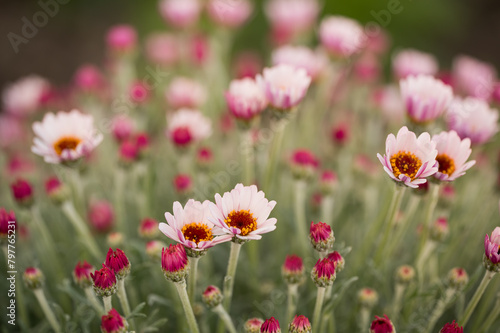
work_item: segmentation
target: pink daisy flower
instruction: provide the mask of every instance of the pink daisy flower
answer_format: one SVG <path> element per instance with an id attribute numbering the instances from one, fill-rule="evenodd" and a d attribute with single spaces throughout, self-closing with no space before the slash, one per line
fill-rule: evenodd
<path id="1" fill-rule="evenodd" d="M 222 0 L 210 0 L 207 5 L 207 11 L 211 19 L 216 23 L 222 26 L 232 28 L 236 28 L 240 26 L 245 23 L 252 13 L 253 7 L 252 2 L 245 0 L 232 1 Z"/>
<path id="2" fill-rule="evenodd" d="M 250 78 L 245 78 L 231 81 L 229 89 L 225 94 L 226 101 L 230 112 L 237 118 L 243 120 L 249 120 L 260 114 L 267 106 L 268 103 L 264 92 L 254 79 Z"/>
<path id="3" fill-rule="evenodd" d="M 167 136 L 177 147 L 185 147 L 192 143 L 198 142 L 209 137 L 212 132 L 211 121 L 197 110 L 187 109 L 181 109 L 177 111 L 169 118 L 167 128 Z"/>
<path id="4" fill-rule="evenodd" d="M 323 19 L 320 26 L 319 36 L 322 44 L 329 52 L 335 56 L 342 57 L 348 57 L 359 52 L 363 48 L 366 41 L 366 38 L 364 34 L 363 27 L 356 21 L 346 17 L 338 16 L 330 16 Z"/>
<path id="5" fill-rule="evenodd" d="M 485 249 L 485 253 L 486 259 L 490 261 L 494 265 L 496 265 L 497 269 L 500 269 L 500 227 L 496 227 L 493 231 L 490 238 L 487 234 L 485 237 L 484 245 Z"/>
<path id="6" fill-rule="evenodd" d="M 471 143 L 470 139 L 466 138 L 462 140 L 454 130 L 449 132 L 442 132 L 439 134 L 433 136 L 432 141 L 436 143 L 436 148 L 438 152 L 436 159 L 439 164 L 439 168 L 434 177 L 442 181 L 452 181 L 465 174 L 465 172 L 475 164 L 475 161 L 470 161 L 466 162 L 472 152 L 470 147 Z"/>
<path id="7" fill-rule="evenodd" d="M 272 54 L 272 62 L 274 66 L 284 64 L 299 68 L 306 70 L 307 74 L 314 80 L 318 78 L 326 68 L 328 65 L 328 59 L 324 54 L 314 51 L 304 46 L 296 46 L 286 45 L 274 50 Z"/>
<path id="8" fill-rule="evenodd" d="M 5 88 L 2 93 L 3 107 L 9 113 L 20 117 L 27 116 L 39 110 L 43 97 L 50 90 L 50 85 L 48 81 L 38 76 L 32 75 L 21 79 L 20 79 Z"/>
<path id="9" fill-rule="evenodd" d="M 434 76 L 437 74 L 439 67 L 437 60 L 433 55 L 416 50 L 410 49 L 405 49 L 397 53 L 392 60 L 392 67 L 395 75 L 398 80 L 403 79 L 409 76 L 425 75 Z"/>
<path id="10" fill-rule="evenodd" d="M 453 62 L 452 74 L 454 86 L 459 93 L 472 97 L 484 100 L 489 100 L 494 90 L 497 73 L 495 68 L 490 64 L 481 61 L 471 57 L 462 55 L 457 57 Z"/>
<path id="11" fill-rule="evenodd" d="M 198 21 L 202 8 L 199 0 L 162 0 L 159 4 L 160 13 L 163 18 L 166 22 L 174 27 L 180 28 L 184 28 L 192 25 Z"/>
<path id="12" fill-rule="evenodd" d="M 194 80 L 188 78 L 182 77 L 177 77 L 172 80 L 165 94 L 166 99 L 169 105 L 175 110 L 182 108 L 198 108 L 205 102 L 206 98 L 206 89 L 198 82 Z"/>

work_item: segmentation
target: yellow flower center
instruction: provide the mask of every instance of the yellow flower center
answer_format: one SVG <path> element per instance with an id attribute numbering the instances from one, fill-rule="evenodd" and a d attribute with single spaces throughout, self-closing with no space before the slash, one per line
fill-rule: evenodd
<path id="1" fill-rule="evenodd" d="M 75 150 L 78 145 L 82 140 L 78 138 L 71 136 L 65 136 L 56 141 L 53 146 L 56 153 L 60 156 L 64 150 L 68 149 L 71 150 Z"/>
<path id="2" fill-rule="evenodd" d="M 437 161 L 439 165 L 439 170 L 437 170 L 441 173 L 449 175 L 448 176 L 452 175 L 455 170 L 455 165 L 454 160 L 447 155 L 445 154 L 438 154 L 436 158 Z"/>
<path id="3" fill-rule="evenodd" d="M 242 231 L 240 235 L 245 236 L 251 232 L 257 229 L 257 219 L 252 216 L 254 215 L 247 210 L 242 210 L 236 211 L 234 210 L 229 213 L 227 218 L 223 221 L 230 227 L 238 228 Z"/>
<path id="4" fill-rule="evenodd" d="M 185 239 L 191 241 L 195 242 L 197 244 L 202 241 L 210 241 L 213 239 L 212 230 L 210 227 L 203 223 L 198 223 L 192 222 L 194 223 L 187 224 L 182 227 L 181 231 L 183 234 Z"/>
<path id="5" fill-rule="evenodd" d="M 414 180 L 416 175 L 422 164 L 421 160 L 412 153 L 403 151 L 399 151 L 399 152 L 393 155 L 390 160 L 394 175 L 397 179 L 402 174 L 403 174 Z"/>

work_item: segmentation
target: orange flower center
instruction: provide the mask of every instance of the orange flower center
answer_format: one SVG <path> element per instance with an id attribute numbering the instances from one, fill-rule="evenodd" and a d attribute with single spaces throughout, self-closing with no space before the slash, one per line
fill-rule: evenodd
<path id="1" fill-rule="evenodd" d="M 257 229 L 257 219 L 252 216 L 254 215 L 247 210 L 241 210 L 237 211 L 233 210 L 234 211 L 230 212 L 224 222 L 230 227 L 237 228 L 241 230 L 241 235 L 244 236 L 248 235 L 251 232 Z"/>
<path id="2" fill-rule="evenodd" d="M 414 180 L 416 175 L 422 164 L 421 160 L 412 153 L 403 151 L 399 151 L 399 152 L 393 155 L 390 160 L 394 175 L 397 179 L 402 174 L 403 174 L 411 178 L 411 180 Z"/>
<path id="3" fill-rule="evenodd" d="M 203 223 L 196 223 L 192 222 L 194 223 L 187 224 L 182 227 L 181 231 L 183 234 L 185 239 L 191 241 L 195 242 L 197 244 L 202 241 L 210 241 L 213 239 L 212 230 L 210 227 Z"/>
<path id="4" fill-rule="evenodd" d="M 436 158 L 437 161 L 439 165 L 439 170 L 437 170 L 441 173 L 446 174 L 449 176 L 456 170 L 454 160 L 447 155 L 445 154 L 438 154 Z"/>
<path id="5" fill-rule="evenodd" d="M 55 152 L 59 155 L 61 155 L 63 151 L 67 149 L 71 150 L 75 150 L 78 145 L 82 140 L 78 138 L 70 136 L 64 136 L 57 141 L 53 144 Z"/>

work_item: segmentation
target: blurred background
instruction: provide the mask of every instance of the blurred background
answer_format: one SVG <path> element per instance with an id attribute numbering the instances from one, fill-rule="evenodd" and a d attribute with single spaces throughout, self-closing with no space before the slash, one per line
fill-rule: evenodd
<path id="1" fill-rule="evenodd" d="M 105 56 L 104 35 L 110 26 L 120 23 L 130 23 L 137 27 L 141 38 L 153 31 L 159 31 L 167 29 L 157 11 L 158 1 L 115 0 L 102 1 L 98 0 L 63 0 L 68 4 L 60 5 L 59 12 L 27 42 L 19 45 L 19 53 L 15 53 L 7 37 L 10 31 L 20 35 L 23 24 L 22 17 L 26 17 L 31 21 L 34 14 L 41 10 L 40 2 L 33 0 L 2 1 L 0 8 L 1 35 L 0 72 L 0 87 L 4 87 L 7 83 L 27 74 L 36 73 L 59 85 L 69 82 L 75 70 L 83 63 L 103 64 Z M 500 1 L 492 0 L 367 0 L 345 1 L 324 0 L 324 14 L 340 14 L 355 18 L 363 23 L 374 21 L 376 15 L 390 6 L 399 4 L 400 13 L 391 16 L 386 27 L 393 39 L 392 48 L 410 47 L 433 53 L 437 55 L 443 68 L 449 67 L 452 57 L 459 53 L 468 54 L 494 64 L 500 69 Z M 267 23 L 262 11 L 263 0 L 258 0 L 253 19 L 239 32 L 237 48 L 248 48 L 262 49 L 266 42 Z"/>

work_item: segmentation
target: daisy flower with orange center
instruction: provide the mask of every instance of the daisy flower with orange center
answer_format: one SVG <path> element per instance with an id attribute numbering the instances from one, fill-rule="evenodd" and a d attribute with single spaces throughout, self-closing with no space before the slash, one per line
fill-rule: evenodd
<path id="1" fill-rule="evenodd" d="M 159 223 L 159 230 L 171 239 L 183 245 L 188 250 L 188 254 L 196 255 L 196 253 L 207 249 L 217 244 L 230 240 L 231 236 L 225 234 L 209 220 L 210 212 L 208 207 L 209 201 L 201 202 L 190 199 L 183 208 L 179 202 L 174 202 L 173 207 L 173 214 L 166 212 L 165 216 L 167 223 Z"/>
<path id="2" fill-rule="evenodd" d="M 33 125 L 33 130 L 36 136 L 32 148 L 32 152 L 43 157 L 46 162 L 56 164 L 75 161 L 90 153 L 99 145 L 102 140 L 102 134 L 98 133 L 94 125 L 93 117 L 82 113 L 77 110 L 73 110 L 69 112 L 47 113 L 41 122 L 35 122 Z"/>
<path id="3" fill-rule="evenodd" d="M 265 197 L 264 192 L 258 190 L 255 185 L 245 186 L 240 183 L 234 189 L 223 194 L 222 198 L 219 193 L 215 195 L 216 204 L 209 203 L 211 212 L 213 216 L 210 220 L 216 225 L 220 227 L 224 232 L 239 240 L 257 240 L 262 238 L 261 234 L 273 231 L 276 227 L 277 218 L 267 218 L 277 203 L 274 201 L 268 201 Z"/>
<path id="4" fill-rule="evenodd" d="M 434 176 L 436 178 L 441 181 L 452 181 L 465 174 L 465 172 L 475 164 L 475 161 L 470 161 L 466 162 L 471 153 L 471 140 L 467 138 L 461 140 L 457 133 L 455 131 L 445 132 L 444 131 L 439 134 L 433 136 L 432 141 L 436 143 L 436 148 L 438 152 L 436 159 L 439 165 L 438 170 Z"/>
<path id="5" fill-rule="evenodd" d="M 436 143 L 431 140 L 429 133 L 423 133 L 418 137 L 405 126 L 399 130 L 396 137 L 392 133 L 387 137 L 386 144 L 386 154 L 382 157 L 379 153 L 377 155 L 387 174 L 395 181 L 403 184 L 409 187 L 416 188 L 427 181 L 426 178 L 434 174 L 438 171 L 438 165 L 436 161 L 436 157 L 438 153 L 436 149 Z"/>

